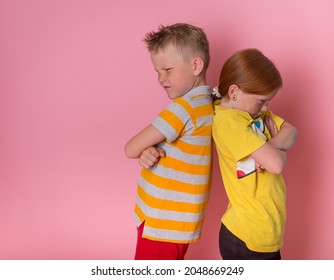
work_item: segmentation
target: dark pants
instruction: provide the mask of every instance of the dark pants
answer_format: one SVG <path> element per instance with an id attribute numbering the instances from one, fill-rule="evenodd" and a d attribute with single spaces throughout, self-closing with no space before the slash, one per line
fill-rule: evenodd
<path id="1" fill-rule="evenodd" d="M 274 252 L 257 252 L 249 250 L 244 242 L 234 235 L 227 229 L 222 222 L 219 236 L 219 240 L 220 254 L 224 260 L 280 260 L 281 258 L 280 251 Z"/>

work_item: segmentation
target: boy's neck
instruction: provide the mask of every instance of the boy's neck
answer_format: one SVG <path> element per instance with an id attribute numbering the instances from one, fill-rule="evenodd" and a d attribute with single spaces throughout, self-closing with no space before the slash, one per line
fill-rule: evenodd
<path id="1" fill-rule="evenodd" d="M 203 76 L 198 76 L 198 78 L 195 83 L 193 87 L 193 88 L 201 86 L 207 85 L 206 77 L 205 75 Z"/>

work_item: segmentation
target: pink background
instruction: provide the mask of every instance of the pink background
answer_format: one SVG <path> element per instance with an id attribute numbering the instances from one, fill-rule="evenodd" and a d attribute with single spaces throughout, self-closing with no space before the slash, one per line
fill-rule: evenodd
<path id="1" fill-rule="evenodd" d="M 272 109 L 299 129 L 299 139 L 290 154 L 285 174 L 288 192 L 288 216 L 284 247 L 282 253 L 284 259 L 334 259 L 334 211 L 333 164 L 329 160 L 334 157 L 333 92 L 334 39 L 333 2 L 329 0 L 299 1 L 284 0 L 280 1 L 256 0 L 251 1 L 229 0 L 182 1 L 78 0 L 47 1 L 43 0 L 0 0 L 0 255 L 0 259 L 132 259 L 135 245 L 136 231 L 132 214 L 136 192 L 136 183 L 140 169 L 136 161 L 125 158 L 123 148 L 126 141 L 144 126 L 148 124 L 169 101 L 160 87 L 142 39 L 146 32 L 156 29 L 158 25 L 179 22 L 193 23 L 204 28 L 211 44 L 212 61 L 208 73 L 208 84 L 216 86 L 220 69 L 225 59 L 240 48 L 257 47 L 273 60 L 281 71 L 285 86 L 273 102 Z M 218 233 L 221 215 L 226 206 L 226 199 L 215 157 L 215 164 L 211 199 L 201 241 L 191 246 L 187 259 L 220 259 L 218 248 Z"/>

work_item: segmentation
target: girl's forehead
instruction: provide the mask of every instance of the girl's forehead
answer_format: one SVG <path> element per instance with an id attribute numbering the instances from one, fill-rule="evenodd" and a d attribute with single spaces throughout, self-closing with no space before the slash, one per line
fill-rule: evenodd
<path id="1" fill-rule="evenodd" d="M 265 94 L 258 94 L 246 93 L 242 91 L 245 94 L 250 97 L 258 98 L 264 100 L 270 100 L 274 98 L 278 91 L 278 89 L 277 89 L 273 91 Z"/>

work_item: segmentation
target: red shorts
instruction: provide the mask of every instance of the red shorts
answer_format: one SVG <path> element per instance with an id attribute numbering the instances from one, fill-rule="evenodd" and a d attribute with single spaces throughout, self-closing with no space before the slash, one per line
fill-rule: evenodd
<path id="1" fill-rule="evenodd" d="M 165 242 L 151 240 L 142 237 L 143 230 L 144 226 L 144 222 L 139 226 L 138 230 L 137 243 L 135 256 L 134 260 L 183 260 L 188 248 L 189 244 L 184 244 Z"/>

